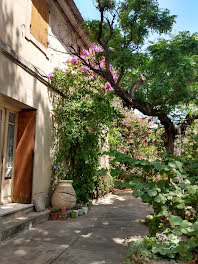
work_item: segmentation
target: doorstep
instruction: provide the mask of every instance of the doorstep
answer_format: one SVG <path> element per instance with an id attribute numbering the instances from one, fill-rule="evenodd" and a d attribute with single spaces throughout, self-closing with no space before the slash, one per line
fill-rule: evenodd
<path id="1" fill-rule="evenodd" d="M 35 212 L 34 209 L 34 205 L 32 204 L 22 204 L 10 203 L 12 204 L 0 205 L 0 242 L 7 240 L 26 230 L 32 229 L 30 228 L 35 225 L 44 221 L 48 220 L 49 216 L 49 210 L 47 209 L 41 212 Z"/>
<path id="2" fill-rule="evenodd" d="M 28 213 L 34 211 L 34 206 L 33 204 L 29 204 L 13 203 L 8 203 L 10 204 L 0 205 L 0 223 L 14 218 L 18 216 L 20 216 Z"/>

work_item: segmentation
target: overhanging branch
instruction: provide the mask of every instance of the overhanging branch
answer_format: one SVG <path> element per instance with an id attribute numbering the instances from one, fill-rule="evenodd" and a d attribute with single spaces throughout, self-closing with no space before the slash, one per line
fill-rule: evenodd
<path id="1" fill-rule="evenodd" d="M 130 91 L 130 95 L 133 100 L 135 97 L 135 91 L 140 88 L 145 84 L 146 80 L 146 78 L 142 75 L 133 85 Z"/>

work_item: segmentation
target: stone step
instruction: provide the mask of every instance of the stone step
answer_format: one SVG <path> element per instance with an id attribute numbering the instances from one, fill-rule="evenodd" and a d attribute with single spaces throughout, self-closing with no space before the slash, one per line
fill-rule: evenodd
<path id="1" fill-rule="evenodd" d="M 32 226 L 36 226 L 35 225 L 45 221 L 48 220 L 49 216 L 49 211 L 47 208 L 45 211 L 39 212 L 31 212 L 26 214 L 22 216 L 17 216 L 9 220 L 5 221 L 0 224 L 0 241 L 4 241 L 9 239 L 15 236 L 25 230 L 27 230 L 31 229 Z"/>
<path id="2" fill-rule="evenodd" d="M 23 216 L 29 213 L 34 211 L 34 205 L 32 204 L 27 204 L 13 203 L 9 203 L 11 204 L 1 205 L 0 206 L 0 224 L 8 221 L 13 219 L 17 217 Z"/>

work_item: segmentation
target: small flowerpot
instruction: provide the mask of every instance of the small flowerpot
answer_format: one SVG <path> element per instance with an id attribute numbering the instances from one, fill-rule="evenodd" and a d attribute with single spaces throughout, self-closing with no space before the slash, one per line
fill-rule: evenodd
<path id="1" fill-rule="evenodd" d="M 80 215 L 79 214 L 79 210 L 73 210 L 73 212 L 76 212 L 76 216 Z"/>
<path id="2" fill-rule="evenodd" d="M 77 216 L 77 215 L 76 211 L 72 211 L 71 214 L 71 218 L 76 218 Z"/>
<path id="3" fill-rule="evenodd" d="M 66 215 L 64 214 L 65 215 L 60 215 L 60 219 L 62 220 L 66 220 Z"/>
<path id="4" fill-rule="evenodd" d="M 60 209 L 61 214 L 62 213 L 66 213 L 66 207 L 64 207 Z"/>
<path id="5" fill-rule="evenodd" d="M 81 216 L 83 215 L 83 209 L 79 209 L 78 212 L 79 210 L 78 215 Z"/>
<path id="6" fill-rule="evenodd" d="M 50 212 L 50 219 L 53 220 L 57 220 L 59 217 L 59 212 Z"/>
<path id="7" fill-rule="evenodd" d="M 194 252 L 193 254 L 194 258 L 190 261 L 189 260 L 188 264 L 196 264 L 197 263 L 197 259 L 198 259 L 196 254 Z"/>
<path id="8" fill-rule="evenodd" d="M 83 213 L 86 214 L 88 213 L 88 207 L 82 207 Z"/>

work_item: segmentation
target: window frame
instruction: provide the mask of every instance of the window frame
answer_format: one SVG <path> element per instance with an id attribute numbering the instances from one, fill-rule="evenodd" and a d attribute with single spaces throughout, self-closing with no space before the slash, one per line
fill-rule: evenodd
<path id="1" fill-rule="evenodd" d="M 26 0 L 26 19 L 25 34 L 25 38 L 29 41 L 33 43 L 46 57 L 48 60 L 50 55 L 48 47 L 46 47 L 37 39 L 31 34 L 30 29 L 31 22 L 32 6 L 32 0 Z M 49 29 L 50 19 L 50 15 L 49 16 L 49 20 L 48 29 Z M 48 1 L 46 0 L 45 0 L 48 4 L 50 6 Z M 49 30 L 48 31 L 48 37 L 49 35 Z M 50 14 L 50 12 L 48 13 Z"/>

